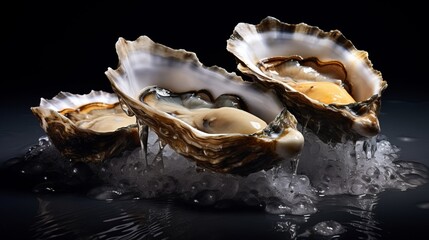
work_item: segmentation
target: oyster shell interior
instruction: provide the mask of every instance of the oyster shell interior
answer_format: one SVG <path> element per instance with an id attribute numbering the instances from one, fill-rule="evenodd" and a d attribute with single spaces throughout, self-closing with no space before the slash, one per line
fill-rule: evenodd
<path id="1" fill-rule="evenodd" d="M 348 104 L 356 102 L 349 92 L 350 92 L 351 88 L 347 81 L 347 73 L 343 65 L 341 62 L 333 61 L 323 62 L 314 57 L 304 59 L 298 56 L 284 58 L 276 57 L 266 59 L 260 61 L 260 70 L 272 78 L 286 83 L 294 89 L 313 99 L 325 104 Z"/>
<path id="2" fill-rule="evenodd" d="M 137 132 L 136 118 L 128 116 L 122 109 L 116 94 L 102 91 L 92 91 L 88 94 L 74 94 L 67 92 L 61 92 L 52 99 L 46 99 L 42 98 L 39 106 L 30 108 L 34 115 L 38 117 L 41 126 L 58 150 L 65 156 L 75 160 L 90 161 L 100 161 L 115 156 L 125 149 L 131 149 L 139 146 L 138 131 Z"/>
<path id="3" fill-rule="evenodd" d="M 166 89 L 154 88 L 142 94 L 141 101 L 162 111 L 164 111 L 184 121 L 193 127 L 203 132 L 215 134 L 229 133 L 250 134 L 260 131 L 266 127 L 267 123 L 258 117 L 242 109 L 247 108 L 239 96 L 229 95 L 225 94 L 220 96 L 213 102 L 209 92 L 189 92 L 182 94 L 176 94 L 172 93 Z"/>
<path id="4" fill-rule="evenodd" d="M 229 73 L 219 67 L 207 67 L 200 63 L 195 54 L 181 49 L 174 49 L 152 41 L 148 36 L 141 36 L 133 42 L 120 38 L 116 44 L 119 61 L 118 69 L 107 68 L 106 74 L 114 90 L 124 104 L 125 111 L 136 116 L 139 127 L 143 151 L 146 147 L 148 130 L 156 132 L 162 144 L 167 144 L 178 153 L 196 162 L 200 166 L 218 172 L 245 175 L 264 169 L 269 169 L 284 160 L 290 160 L 297 156 L 301 150 L 304 142 L 302 134 L 298 131 L 295 117 L 288 112 L 272 90 L 253 83 L 244 81 L 234 73 Z"/>
<path id="5" fill-rule="evenodd" d="M 258 24 L 238 23 L 227 42 L 227 50 L 236 57 L 240 71 L 262 85 L 275 90 L 288 108 L 297 118 L 300 123 L 310 129 L 326 142 L 342 142 L 348 140 L 356 140 L 373 137 L 380 132 L 378 117 L 381 95 L 388 84 L 383 79 L 380 72 L 374 69 L 366 51 L 358 50 L 339 30 L 333 30 L 326 32 L 315 26 L 311 26 L 305 23 L 293 24 L 284 23 L 275 18 L 268 16 Z"/>
<path id="6" fill-rule="evenodd" d="M 122 109 L 119 102 L 114 103 L 110 104 L 99 102 L 95 102 L 86 104 L 75 109 L 68 108 L 58 112 L 63 115 L 72 121 L 79 128 L 91 130 L 97 132 L 111 132 L 115 131 L 120 128 L 129 126 L 130 125 L 136 124 L 136 120 L 134 116 L 128 116 Z"/>

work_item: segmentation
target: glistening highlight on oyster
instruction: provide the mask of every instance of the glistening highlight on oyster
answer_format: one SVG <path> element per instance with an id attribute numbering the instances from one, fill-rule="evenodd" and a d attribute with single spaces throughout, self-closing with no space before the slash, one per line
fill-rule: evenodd
<path id="1" fill-rule="evenodd" d="M 382 78 L 381 73 L 373 68 L 367 52 L 359 50 L 337 30 L 326 32 L 317 27 L 308 25 L 304 23 L 294 24 L 284 23 L 273 17 L 266 17 L 257 25 L 242 23 L 237 24 L 230 38 L 227 42 L 227 50 L 235 56 L 238 62 L 238 69 L 245 74 L 250 76 L 257 82 L 276 91 L 290 112 L 295 115 L 300 124 L 310 129 L 326 142 L 343 142 L 347 140 L 357 140 L 373 137 L 380 132 L 378 117 L 381 95 L 387 84 Z"/>
<path id="2" fill-rule="evenodd" d="M 117 42 L 116 48 L 119 59 L 118 69 L 107 68 L 106 74 L 114 90 L 120 98 L 125 111 L 136 116 L 144 150 L 147 144 L 148 128 L 154 131 L 160 139 L 162 145 L 167 144 L 178 153 L 193 160 L 200 166 L 218 172 L 244 175 L 272 167 L 281 160 L 292 159 L 301 151 L 304 142 L 302 134 L 296 129 L 297 123 L 295 117 L 288 112 L 272 91 L 254 83 L 246 82 L 236 75 L 216 66 L 206 67 L 200 62 L 194 53 L 170 48 L 164 45 L 153 42 L 148 36 L 142 36 L 134 41 L 128 41 L 121 37 Z"/>
<path id="3" fill-rule="evenodd" d="M 92 91 L 88 94 L 74 94 L 66 92 L 61 92 L 53 98 L 48 100 L 42 98 L 39 106 L 30 108 L 35 116 L 37 116 L 41 126 L 57 149 L 66 157 L 76 160 L 97 162 L 111 157 L 116 156 L 126 149 L 132 149 L 138 147 L 140 142 L 135 117 L 127 116 L 123 111 L 115 94 L 102 91 Z"/>

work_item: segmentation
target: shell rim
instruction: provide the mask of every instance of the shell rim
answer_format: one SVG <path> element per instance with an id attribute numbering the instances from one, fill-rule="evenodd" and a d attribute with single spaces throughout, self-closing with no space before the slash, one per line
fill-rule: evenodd
<path id="1" fill-rule="evenodd" d="M 326 32 L 317 26 L 313 26 L 303 22 L 292 24 L 283 22 L 276 18 L 268 15 L 257 24 L 253 24 L 241 22 L 236 25 L 230 37 L 227 41 L 227 50 L 235 56 L 238 61 L 237 66 L 240 71 L 248 75 L 253 75 L 258 78 L 262 78 L 271 82 L 279 82 L 289 90 L 297 93 L 301 95 L 311 102 L 318 105 L 338 109 L 344 109 L 356 106 L 357 105 L 369 105 L 379 98 L 388 86 L 387 82 L 383 79 L 382 74 L 379 70 L 374 69 L 371 61 L 368 56 L 368 52 L 363 50 L 358 50 L 351 41 L 342 34 L 340 30 L 336 29 Z M 337 103 L 326 104 L 311 98 L 295 89 L 287 84 L 279 81 L 272 80 L 255 72 L 248 67 L 243 60 L 236 56 L 233 43 L 239 41 L 244 41 L 243 37 L 238 33 L 237 28 L 243 25 L 252 26 L 259 32 L 271 31 L 277 29 L 281 29 L 293 33 L 298 29 L 298 32 L 304 32 L 303 30 L 308 31 L 308 34 L 318 37 L 318 38 L 323 37 L 328 38 L 340 46 L 350 51 L 362 61 L 374 74 L 379 80 L 379 91 L 366 99 L 361 101 L 357 101 L 353 103 L 345 104 L 335 104 Z M 264 25 L 274 24 L 275 28 L 264 29 Z"/>
<path id="2" fill-rule="evenodd" d="M 87 128 L 82 128 L 77 125 L 70 119 L 64 115 L 59 112 L 67 108 L 59 110 L 53 109 L 47 105 L 54 106 L 56 102 L 61 101 L 65 98 L 72 96 L 80 98 L 85 98 L 89 100 L 92 97 L 103 97 L 116 98 L 115 102 L 106 104 L 118 104 L 119 100 L 118 96 L 114 93 L 109 92 L 101 90 L 92 90 L 86 94 L 76 94 L 69 92 L 65 91 L 61 91 L 52 98 L 50 99 L 41 98 L 39 106 L 30 107 L 30 109 L 39 119 L 42 124 L 42 127 L 45 131 L 49 124 L 49 122 L 45 120 L 49 115 L 53 115 L 59 117 L 69 124 L 75 127 L 81 131 L 99 135 L 110 135 L 116 132 L 125 130 L 136 127 L 137 123 L 131 124 L 127 126 L 120 127 L 113 131 L 101 132 L 97 131 Z M 76 110 L 79 106 L 70 107 L 70 109 Z M 46 126 L 42 123 L 46 122 Z M 90 102 L 84 104 L 90 104 Z M 105 101 L 101 103 L 106 103 Z"/>

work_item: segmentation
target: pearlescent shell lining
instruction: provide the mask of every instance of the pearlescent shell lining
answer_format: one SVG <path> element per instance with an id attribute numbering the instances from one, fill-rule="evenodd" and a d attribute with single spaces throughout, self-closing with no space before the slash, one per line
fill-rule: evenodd
<path id="1" fill-rule="evenodd" d="M 288 109 L 298 120 L 302 125 L 310 129 L 326 142 L 342 142 L 348 140 L 355 140 L 372 137 L 380 132 L 378 117 L 382 92 L 388 85 L 382 78 L 381 73 L 373 68 L 367 52 L 359 50 L 338 30 L 326 32 L 315 26 L 311 26 L 304 23 L 290 24 L 282 22 L 275 18 L 268 16 L 258 24 L 241 23 L 237 24 L 231 36 L 227 41 L 227 50 L 236 57 L 239 70 L 250 77 L 256 82 L 268 88 L 274 89 Z M 335 104 L 325 104 L 310 98 L 304 94 L 297 91 L 286 82 L 272 77 L 261 69 L 260 65 L 262 61 L 270 58 L 287 57 L 293 57 L 298 56 L 304 58 L 315 58 L 322 62 L 333 61 L 341 63 L 345 67 L 347 77 L 344 81 L 346 85 L 350 86 L 350 93 L 357 102 L 345 105 Z"/>
<path id="2" fill-rule="evenodd" d="M 135 118 L 130 119 L 133 124 L 122 127 L 113 131 L 101 132 L 81 127 L 67 116 L 69 113 L 90 112 L 94 109 L 103 111 L 103 108 L 110 109 L 120 109 L 119 102 L 116 94 L 102 91 L 93 91 L 88 94 L 74 94 L 67 92 L 61 92 L 51 99 L 46 99 L 42 98 L 39 106 L 30 109 L 38 119 L 43 129 L 57 149 L 65 156 L 71 159 L 79 161 L 98 162 L 111 157 L 119 155 L 123 151 L 129 149 L 133 149 L 139 146 L 139 142 L 137 126 L 135 122 Z M 110 110 L 101 116 L 106 117 L 111 112 Z"/>
<path id="3" fill-rule="evenodd" d="M 144 133 L 144 128 L 148 127 L 157 134 L 163 143 L 167 144 L 177 152 L 195 162 L 200 166 L 217 172 L 244 175 L 265 169 L 270 169 L 282 160 L 289 160 L 298 154 L 303 146 L 303 136 L 296 128 L 296 119 L 284 107 L 272 91 L 254 83 L 246 82 L 236 75 L 216 66 L 207 67 L 200 63 L 195 54 L 181 49 L 176 50 L 155 42 L 146 36 L 142 36 L 134 41 L 130 41 L 120 38 L 116 44 L 116 48 L 119 59 L 119 65 L 117 69 L 108 68 L 106 74 L 111 83 L 113 89 L 118 95 L 126 106 L 127 111 L 135 115 L 140 125 L 140 130 Z M 156 86 L 177 93 L 206 90 L 215 98 L 223 94 L 234 94 L 240 97 L 246 104 L 249 112 L 266 121 L 269 125 L 264 129 L 253 134 L 210 134 L 199 130 L 172 115 L 151 106 L 140 101 L 140 94 Z M 144 143 L 146 134 L 142 134 L 141 138 Z"/>

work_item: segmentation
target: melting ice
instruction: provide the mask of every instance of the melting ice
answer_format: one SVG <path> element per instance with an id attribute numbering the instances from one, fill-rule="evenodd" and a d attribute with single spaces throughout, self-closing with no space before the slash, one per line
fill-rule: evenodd
<path id="1" fill-rule="evenodd" d="M 221 207 L 228 203 L 238 203 L 246 206 L 264 208 L 266 212 L 277 214 L 307 215 L 317 212 L 317 203 L 320 197 L 345 194 L 352 195 L 374 195 L 388 189 L 405 190 L 419 186 L 427 181 L 428 171 L 425 166 L 417 163 L 398 161 L 400 149 L 390 143 L 385 136 L 380 135 L 370 140 L 337 144 L 325 144 L 310 132 L 306 132 L 304 149 L 300 156 L 298 168 L 292 170 L 290 162 L 285 162 L 271 170 L 254 173 L 245 177 L 226 174 L 215 173 L 198 167 L 195 163 L 177 154 L 166 145 L 160 155 L 160 144 L 156 135 L 150 131 L 148 145 L 148 163 L 143 159 L 141 149 L 125 152 L 121 156 L 109 159 L 100 164 L 88 164 L 78 163 L 62 158 L 46 137 L 41 138 L 39 144 L 30 148 L 24 158 L 21 171 L 25 175 L 39 174 L 44 171 L 60 172 L 53 181 L 51 177 L 47 178 L 35 187 L 35 191 L 55 191 L 61 182 L 68 187 L 77 183 L 84 184 L 95 176 L 99 181 L 89 189 L 86 194 L 94 199 L 111 200 L 121 198 L 148 198 L 173 197 L 191 204 L 210 207 Z"/>

